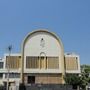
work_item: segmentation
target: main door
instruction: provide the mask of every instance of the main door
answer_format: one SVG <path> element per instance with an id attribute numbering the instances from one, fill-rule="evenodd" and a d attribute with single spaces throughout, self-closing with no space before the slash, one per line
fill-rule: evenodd
<path id="1" fill-rule="evenodd" d="M 35 82 L 35 76 L 28 76 L 28 83 L 30 84 L 34 84 Z"/>

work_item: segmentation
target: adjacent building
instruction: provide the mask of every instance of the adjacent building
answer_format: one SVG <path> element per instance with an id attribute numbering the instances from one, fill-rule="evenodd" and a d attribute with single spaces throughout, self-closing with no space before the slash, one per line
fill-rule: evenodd
<path id="1" fill-rule="evenodd" d="M 9 78 L 9 83 L 19 84 L 20 82 L 24 82 L 26 84 L 63 84 L 65 83 L 64 78 L 64 76 L 66 73 L 71 74 L 69 73 L 78 74 L 80 73 L 80 64 L 79 55 L 78 55 L 71 53 L 64 53 L 64 48 L 61 39 L 55 34 L 46 30 L 38 30 L 30 33 L 24 38 L 21 48 L 21 53 L 13 54 L 11 52 L 10 56 L 9 54 L 5 54 L 3 59 L 0 59 L 0 83 L 3 84 L 3 83 L 6 84 L 8 79 Z M 9 74 L 9 77 L 8 76 Z"/>

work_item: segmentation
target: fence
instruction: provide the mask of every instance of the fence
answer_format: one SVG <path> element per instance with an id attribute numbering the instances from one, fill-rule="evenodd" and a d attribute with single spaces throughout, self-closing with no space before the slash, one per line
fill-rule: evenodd
<path id="1" fill-rule="evenodd" d="M 61 85 L 57 84 L 59 85 L 55 84 L 34 84 L 32 85 L 26 85 L 26 90 L 73 90 L 71 85 Z"/>
<path id="2" fill-rule="evenodd" d="M 18 86 L 11 86 L 10 85 L 9 90 L 76 90 L 71 88 L 73 87 L 70 85 L 66 85 L 52 84 L 44 84 L 46 85 L 42 84 L 31 84 L 33 85 L 29 85 L 21 86 L 21 88 Z M 1 89 L 0 87 L 0 90 L 6 90 L 5 86 L 4 88 Z"/>

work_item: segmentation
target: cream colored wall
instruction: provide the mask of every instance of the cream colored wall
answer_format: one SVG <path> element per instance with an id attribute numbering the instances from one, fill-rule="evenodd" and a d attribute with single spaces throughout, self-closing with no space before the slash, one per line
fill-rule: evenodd
<path id="1" fill-rule="evenodd" d="M 24 50 L 25 56 L 40 56 L 41 51 L 42 52 L 45 52 L 46 56 L 59 56 L 61 52 L 61 48 L 57 40 L 52 36 L 48 34 L 46 34 L 42 33 L 44 34 L 38 33 L 28 38 L 27 42 L 26 42 Z M 40 42 L 42 38 L 44 39 L 45 43 L 44 47 L 42 47 L 40 46 Z"/>
<path id="2" fill-rule="evenodd" d="M 0 79 L 0 85 L 3 85 L 3 79 Z"/>
<path id="3" fill-rule="evenodd" d="M 53 75 L 55 76 L 51 75 L 40 75 L 42 76 L 39 75 L 37 76 L 36 77 L 35 83 L 46 84 L 61 84 L 62 82 L 62 78 L 60 76 L 62 75 L 55 75 L 57 76 Z"/>
<path id="4" fill-rule="evenodd" d="M 62 55 L 63 51 L 62 53 L 62 48 L 59 42 L 55 37 L 48 33 L 43 32 L 41 33 L 36 33 L 32 35 L 29 37 L 28 38 L 26 42 L 25 41 L 24 52 L 24 72 L 27 72 L 31 70 L 27 69 L 26 68 L 26 56 L 40 56 L 40 53 L 44 52 L 45 54 L 45 56 L 55 57 L 59 57 L 59 69 L 55 71 L 58 71 L 58 73 L 62 73 L 63 71 L 62 66 L 63 68 L 62 58 L 63 60 L 62 56 L 63 57 Z M 40 46 L 40 42 L 42 38 L 44 39 L 45 43 L 44 47 L 42 47 Z M 38 71 L 42 73 L 46 71 L 45 70 L 41 70 L 37 69 L 40 70 Z M 47 72 L 48 74 L 50 70 L 47 70 Z M 33 72 L 33 69 L 30 71 Z M 37 71 L 36 69 L 35 71 Z"/>

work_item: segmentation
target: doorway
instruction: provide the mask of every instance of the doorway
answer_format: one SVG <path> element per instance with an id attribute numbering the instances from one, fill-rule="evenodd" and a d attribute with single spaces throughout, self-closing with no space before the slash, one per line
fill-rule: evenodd
<path id="1" fill-rule="evenodd" d="M 28 83 L 31 84 L 35 84 L 35 76 L 28 76 Z"/>

